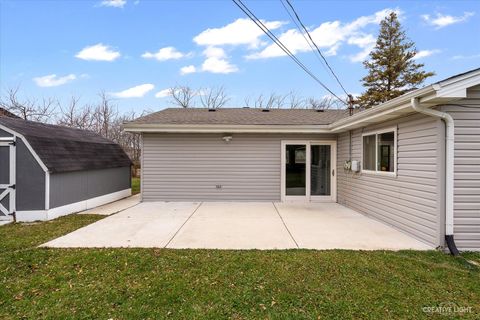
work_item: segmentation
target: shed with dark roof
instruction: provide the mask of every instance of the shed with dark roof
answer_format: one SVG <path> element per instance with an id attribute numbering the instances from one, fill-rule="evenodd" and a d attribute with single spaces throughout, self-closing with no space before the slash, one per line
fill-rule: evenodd
<path id="1" fill-rule="evenodd" d="M 119 145 L 93 132 L 60 126 L 41 123 L 3 116 L 0 116 L 0 219 L 15 219 L 19 221 L 48 220 L 59 216 L 84 210 L 131 195 L 130 184 L 131 176 L 130 172 L 131 162 L 129 158 Z"/>

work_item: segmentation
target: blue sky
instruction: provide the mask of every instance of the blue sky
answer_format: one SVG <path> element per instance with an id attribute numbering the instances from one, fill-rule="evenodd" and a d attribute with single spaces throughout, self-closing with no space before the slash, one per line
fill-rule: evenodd
<path id="1" fill-rule="evenodd" d="M 275 47 L 261 31 L 229 0 L 205 1 L 166 1 L 144 0 L 50 1 L 0 0 L 0 85 L 2 90 L 20 85 L 22 95 L 30 97 L 58 97 L 62 102 L 72 95 L 81 97 L 83 103 L 94 102 L 99 91 L 104 90 L 113 98 L 121 111 L 150 109 L 155 110 L 170 106 L 164 90 L 176 85 L 188 85 L 196 89 L 223 86 L 231 97 L 228 106 L 243 106 L 244 97 L 262 94 L 295 92 L 306 97 L 324 97 L 327 93 Z M 356 94 L 363 91 L 359 80 L 366 74 L 361 62 L 365 58 L 377 35 L 379 20 L 390 10 L 398 11 L 408 36 L 415 41 L 426 70 L 437 73 L 428 83 L 480 66 L 480 1 L 297 1 L 293 4 L 319 46 L 349 92 Z M 265 1 L 244 1 L 258 17 L 264 20 L 274 33 L 334 92 L 341 94 L 341 90 L 307 46 L 279 0 Z"/>

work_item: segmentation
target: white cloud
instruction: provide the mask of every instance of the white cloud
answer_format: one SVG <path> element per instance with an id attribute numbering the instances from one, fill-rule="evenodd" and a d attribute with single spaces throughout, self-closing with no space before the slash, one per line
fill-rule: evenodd
<path id="1" fill-rule="evenodd" d="M 402 13 L 397 9 L 388 9 L 388 8 L 367 16 L 362 16 L 348 23 L 343 23 L 339 21 L 331 21 L 325 22 L 316 28 L 309 30 L 309 32 L 319 48 L 324 50 L 329 55 L 336 55 L 341 45 L 345 43 L 357 46 L 363 50 L 358 54 L 351 57 L 351 60 L 360 61 L 367 56 L 373 46 L 374 36 L 361 30 L 370 25 L 377 24 L 389 14 L 393 11 L 400 15 Z M 311 50 L 300 32 L 295 29 L 290 29 L 277 36 L 293 54 L 301 52 L 306 52 Z M 284 56 L 286 55 L 276 44 L 272 43 L 260 51 L 247 55 L 247 59 L 258 59 Z"/>
<path id="2" fill-rule="evenodd" d="M 143 58 L 150 59 L 155 59 L 159 61 L 174 60 L 182 58 L 188 56 L 188 54 L 183 53 L 170 46 L 171 47 L 166 47 L 159 49 L 156 53 L 146 52 L 142 55 Z"/>
<path id="3" fill-rule="evenodd" d="M 100 6 L 110 7 L 123 8 L 124 6 L 127 2 L 126 0 L 103 0 L 102 2 L 101 0 Z"/>
<path id="4" fill-rule="evenodd" d="M 75 57 L 84 60 L 92 61 L 90 60 L 99 61 L 113 61 L 121 56 L 120 52 L 114 50 L 109 46 L 101 44 L 103 43 L 98 43 L 98 44 L 86 47 L 76 54 Z"/>
<path id="5" fill-rule="evenodd" d="M 221 58 L 225 58 L 226 56 L 224 49 L 218 47 L 208 46 L 203 52 L 203 54 L 207 57 L 211 58 L 212 57 Z"/>
<path id="6" fill-rule="evenodd" d="M 156 93 L 155 96 L 157 98 L 164 98 L 170 96 L 171 89 L 169 88 L 165 89 L 164 89 Z"/>
<path id="7" fill-rule="evenodd" d="M 431 50 L 422 50 L 418 51 L 414 58 L 415 59 L 421 59 L 441 52 L 441 50 L 437 49 L 433 49 Z"/>
<path id="8" fill-rule="evenodd" d="M 201 70 L 205 72 L 218 73 L 226 74 L 231 73 L 238 71 L 238 67 L 235 65 L 230 63 L 225 52 L 222 48 L 210 46 L 205 49 L 203 53 L 206 57 L 206 59 L 201 66 Z"/>
<path id="9" fill-rule="evenodd" d="M 195 36 L 193 40 L 196 44 L 206 46 L 233 45 L 246 45 L 252 48 L 255 48 L 261 45 L 261 38 L 264 34 L 262 30 L 253 22 L 247 18 L 240 18 L 225 26 L 218 28 L 210 28 L 205 30 L 196 36 Z M 269 30 L 275 30 L 282 26 L 286 22 L 278 21 L 262 21 Z"/>
<path id="10" fill-rule="evenodd" d="M 473 55 L 456 55 L 452 57 L 453 60 L 457 60 L 472 59 L 476 59 L 480 58 L 480 54 L 475 54 Z"/>
<path id="11" fill-rule="evenodd" d="M 197 72 L 196 71 L 196 67 L 193 65 L 187 65 L 189 66 L 185 66 L 180 69 L 180 73 L 183 75 L 193 73 Z"/>
<path id="12" fill-rule="evenodd" d="M 228 60 L 215 57 L 210 57 L 205 60 L 202 65 L 202 71 L 214 73 L 220 73 L 225 74 L 232 73 L 238 71 L 238 67 L 230 63 Z"/>
<path id="13" fill-rule="evenodd" d="M 435 27 L 435 29 L 439 29 L 450 25 L 467 21 L 467 20 L 475 14 L 474 12 L 464 12 L 463 16 L 459 16 L 445 15 L 440 13 L 436 13 L 434 17 L 428 14 L 425 14 L 421 16 L 422 18 L 426 23 Z"/>
<path id="14" fill-rule="evenodd" d="M 32 78 L 34 79 L 32 80 L 38 85 L 36 86 L 45 87 L 53 87 L 62 85 L 77 79 L 76 75 L 74 74 L 70 74 L 62 77 L 58 76 L 55 74 L 51 74 L 45 76 Z"/>
<path id="15" fill-rule="evenodd" d="M 119 98 L 137 98 L 145 96 L 147 93 L 154 89 L 154 85 L 152 84 L 143 84 L 118 92 L 112 93 L 112 96 Z"/>
<path id="16" fill-rule="evenodd" d="M 362 35 L 354 36 L 350 37 L 347 41 L 348 44 L 355 45 L 363 49 L 359 52 L 353 55 L 349 56 L 350 61 L 353 62 L 360 62 L 365 61 L 375 46 L 376 40 L 374 36 L 370 34 L 365 34 L 367 35 Z"/>

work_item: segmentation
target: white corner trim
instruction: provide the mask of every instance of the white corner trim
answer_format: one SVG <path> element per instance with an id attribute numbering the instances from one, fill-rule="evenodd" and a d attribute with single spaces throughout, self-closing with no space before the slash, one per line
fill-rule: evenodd
<path id="1" fill-rule="evenodd" d="M 50 174 L 47 170 L 47 172 L 45 172 L 45 210 L 49 210 L 50 208 Z"/>
<path id="2" fill-rule="evenodd" d="M 16 218 L 17 222 L 29 222 L 38 220 L 43 221 L 54 219 L 59 217 L 86 210 L 105 204 L 127 197 L 131 195 L 131 188 L 89 199 L 59 207 L 54 208 L 47 210 L 41 210 L 19 211 L 16 212 Z"/>

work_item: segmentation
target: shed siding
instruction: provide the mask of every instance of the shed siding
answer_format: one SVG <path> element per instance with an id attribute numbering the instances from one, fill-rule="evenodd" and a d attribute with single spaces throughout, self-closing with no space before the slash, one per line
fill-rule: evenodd
<path id="1" fill-rule="evenodd" d="M 45 210 L 45 173 L 31 153 L 25 144 L 22 139 L 17 138 L 16 143 L 16 211 L 37 210 Z"/>
<path id="2" fill-rule="evenodd" d="M 444 208 L 442 191 L 444 166 L 444 127 L 440 120 L 420 115 L 411 115 L 406 117 L 381 124 L 352 131 L 352 160 L 362 161 L 362 133 L 368 131 L 396 126 L 398 139 L 397 144 L 397 177 L 390 177 L 371 174 L 346 172 L 343 168 L 343 162 L 349 159 L 349 132 L 341 133 L 338 137 L 337 161 L 338 169 L 337 191 L 339 203 L 391 225 L 433 246 L 443 245 L 442 213 Z"/>
<path id="3" fill-rule="evenodd" d="M 0 137 L 12 137 L 13 135 L 8 132 L 4 131 L 5 130 L 0 129 Z"/>
<path id="4" fill-rule="evenodd" d="M 281 155 L 281 140 L 319 140 L 326 139 L 335 140 L 335 136 L 329 135 L 233 134 L 233 139 L 228 143 L 222 140 L 223 134 L 162 134 L 144 133 L 143 140 L 142 196 L 144 201 L 168 200 L 175 201 L 279 201 L 281 197 L 280 193 Z"/>
<path id="5" fill-rule="evenodd" d="M 455 169 L 454 194 L 454 228 L 455 242 L 460 250 L 471 250 L 480 251 L 480 85 L 467 90 L 468 99 L 459 100 L 456 104 L 468 106 L 462 107 L 453 105 L 444 107 L 441 110 L 448 112 L 454 118 L 455 128 L 455 157 L 454 161 Z"/>
<path id="6" fill-rule="evenodd" d="M 53 208 L 85 200 L 130 188 L 130 167 L 122 167 L 118 168 L 109 168 L 100 170 L 78 171 L 64 173 L 50 174 L 50 208 Z"/>

